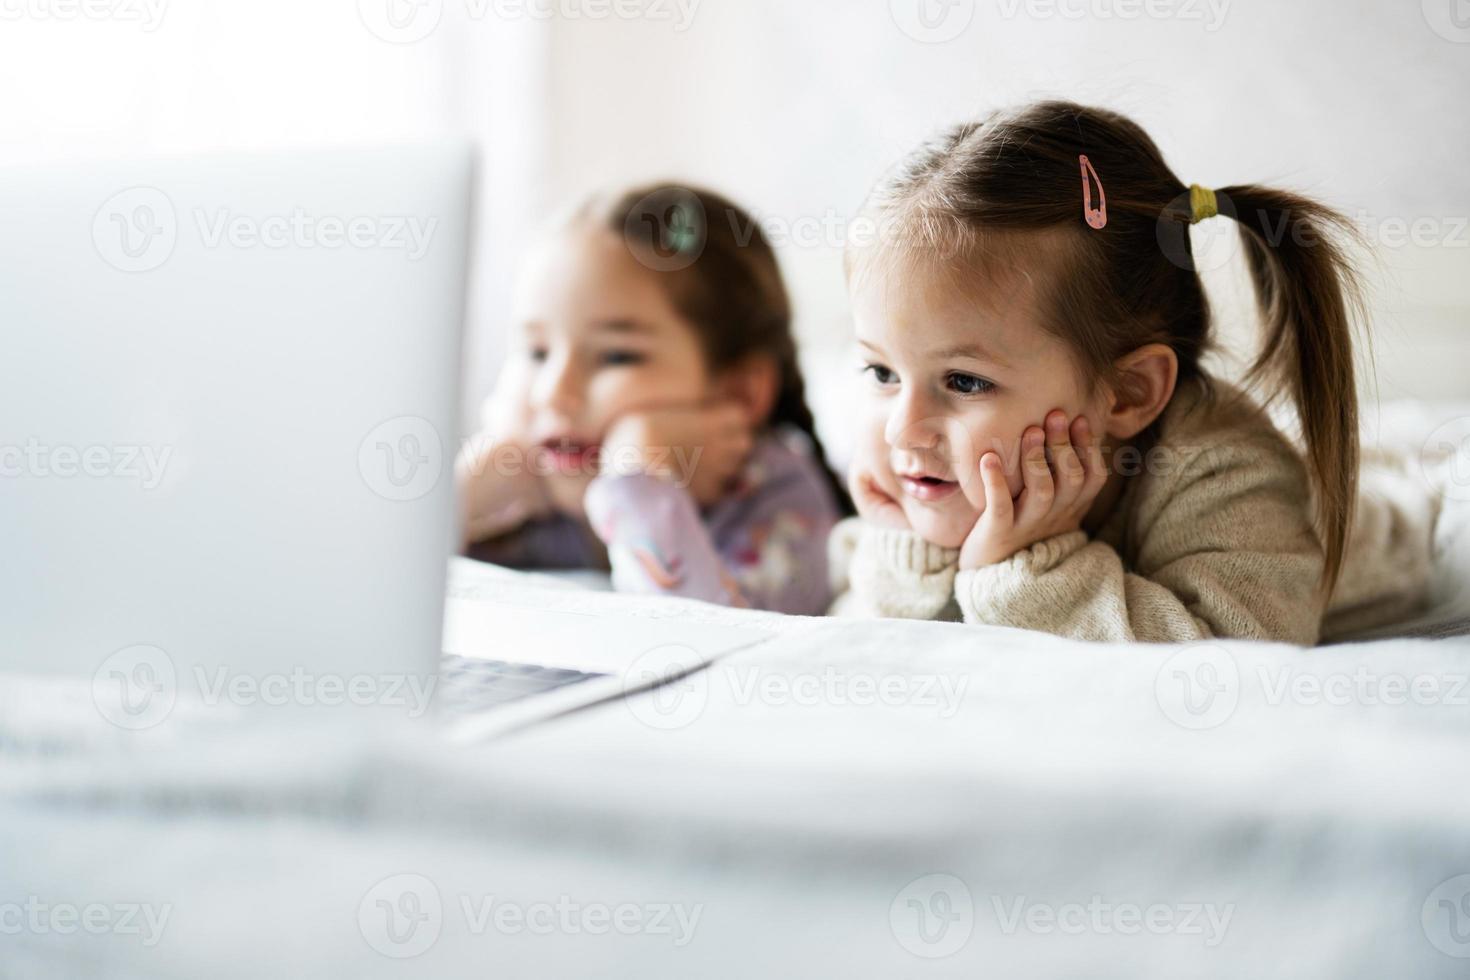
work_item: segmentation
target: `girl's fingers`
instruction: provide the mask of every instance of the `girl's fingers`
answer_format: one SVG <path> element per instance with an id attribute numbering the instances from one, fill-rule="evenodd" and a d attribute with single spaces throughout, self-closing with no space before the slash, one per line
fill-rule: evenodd
<path id="1" fill-rule="evenodd" d="M 1047 448 L 1052 464 L 1055 486 L 1055 502 L 1064 507 L 1070 504 L 1080 493 L 1084 478 L 1083 468 L 1073 444 L 1066 414 L 1060 411 L 1052 411 L 1045 419 Z"/>
<path id="2" fill-rule="evenodd" d="M 864 517 L 881 525 L 898 528 L 907 528 L 907 523 L 897 502 L 882 489 L 871 476 L 865 473 L 859 473 L 854 476 L 850 486 L 855 506 Z"/>
<path id="3" fill-rule="evenodd" d="M 744 456 L 754 444 L 754 434 L 744 407 L 735 402 L 721 402 L 706 408 L 702 412 L 700 427 L 703 431 L 703 437 L 699 441 L 717 454 L 726 454 L 730 456 Z"/>
<path id="4" fill-rule="evenodd" d="M 1055 487 L 1050 466 L 1046 457 L 1045 434 L 1042 429 L 1033 426 L 1027 429 L 1022 438 L 1022 463 L 1023 489 L 1019 502 L 1019 509 L 1022 520 L 1038 519 L 1050 510 L 1055 494 Z"/>
<path id="5" fill-rule="evenodd" d="M 1101 490 L 1107 479 L 1107 468 L 1102 456 L 1101 439 L 1093 436 L 1090 423 L 1086 416 L 1080 416 L 1072 423 L 1072 441 L 1079 450 L 1084 472 L 1084 494 L 1089 497 L 1094 496 Z"/>
<path id="6" fill-rule="evenodd" d="M 993 452 L 988 452 L 980 459 L 980 476 L 986 499 L 986 508 L 982 519 L 989 520 L 994 526 L 1009 527 L 1014 521 L 1014 507 L 1000 456 Z"/>

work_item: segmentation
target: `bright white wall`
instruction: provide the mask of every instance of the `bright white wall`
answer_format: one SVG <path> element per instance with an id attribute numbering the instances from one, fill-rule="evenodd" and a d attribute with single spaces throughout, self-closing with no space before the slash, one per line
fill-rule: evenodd
<path id="1" fill-rule="evenodd" d="M 779 240 L 817 388 L 831 418 L 847 371 L 845 292 L 839 265 L 843 229 L 874 177 L 928 132 L 991 107 L 1041 95 L 1059 95 L 1121 108 L 1149 128 L 1183 177 L 1201 182 L 1278 181 L 1321 196 L 1381 229 L 1385 220 L 1431 219 L 1440 244 L 1381 249 L 1376 331 L 1384 394 L 1467 395 L 1470 230 L 1454 230 L 1470 213 L 1470 121 L 1462 105 L 1470 84 L 1470 32 L 1449 19 L 1455 0 L 594 0 L 92 0 L 108 17 L 63 16 L 67 0 L 0 0 L 0 161 L 240 146 L 251 147 L 463 134 L 480 143 L 483 168 L 467 379 L 467 414 L 491 385 L 505 325 L 508 291 L 524 241 L 546 210 L 595 186 L 665 176 L 698 180 L 728 191 L 767 218 Z M 943 43 L 923 43 L 900 28 L 917 24 L 918 4 L 942 15 Z M 410 21 L 409 33 L 386 39 L 373 32 L 390 10 Z M 125 19 L 134 10 L 161 14 L 152 25 Z"/>

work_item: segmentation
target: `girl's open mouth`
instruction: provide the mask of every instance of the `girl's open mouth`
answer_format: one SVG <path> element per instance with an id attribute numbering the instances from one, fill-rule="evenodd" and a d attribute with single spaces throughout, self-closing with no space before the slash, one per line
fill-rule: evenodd
<path id="1" fill-rule="evenodd" d="M 562 475 L 593 475 L 596 470 L 600 445 L 593 443 L 585 443 L 560 439 L 548 439 L 541 444 L 555 470 Z"/>
<path id="2" fill-rule="evenodd" d="M 948 481 L 929 476 L 906 476 L 900 475 L 898 479 L 905 493 L 918 500 L 928 502 L 944 499 L 958 490 L 960 485 L 955 481 Z"/>

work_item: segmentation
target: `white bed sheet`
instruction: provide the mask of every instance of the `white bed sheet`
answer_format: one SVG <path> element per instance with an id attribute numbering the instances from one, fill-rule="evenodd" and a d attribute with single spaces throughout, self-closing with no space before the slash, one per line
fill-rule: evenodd
<path id="1" fill-rule="evenodd" d="M 459 566 L 454 590 L 536 607 L 571 601 L 654 617 L 759 625 L 779 636 L 716 667 L 673 708 L 645 697 L 592 710 L 500 743 L 453 750 L 424 733 L 315 744 L 266 732 L 226 732 L 167 745 L 122 740 L 59 748 L 0 722 L 0 896 L 35 896 L 55 902 L 146 903 L 172 911 L 160 940 L 146 948 L 139 936 L 28 930 L 5 937 L 0 976 L 97 977 L 701 976 L 1464 977 L 1470 952 L 1470 847 L 1470 639 L 1396 640 L 1308 650 L 1223 642 L 1188 648 L 1089 646 L 1017 631 L 932 623 L 827 621 L 578 591 L 565 582 L 486 567 Z M 477 918 L 486 899 L 515 906 L 638 907 L 649 929 L 632 935 L 578 931 L 513 932 Z M 411 960 L 384 956 L 382 894 L 427 879 L 441 902 L 434 941 Z M 689 941 L 651 927 L 656 908 L 699 910 Z M 1207 708 L 1200 681 L 1226 687 Z M 1179 671 L 1196 682 L 1191 714 Z"/>

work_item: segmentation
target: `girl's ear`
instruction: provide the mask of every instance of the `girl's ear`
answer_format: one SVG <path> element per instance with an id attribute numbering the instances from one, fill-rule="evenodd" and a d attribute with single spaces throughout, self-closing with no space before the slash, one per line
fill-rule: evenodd
<path id="1" fill-rule="evenodd" d="M 714 381 L 712 393 L 716 401 L 733 401 L 745 408 L 753 425 L 759 426 L 765 423 L 774 409 L 780 386 L 780 372 L 774 357 L 762 354 L 751 354 L 720 373 Z"/>
<path id="2" fill-rule="evenodd" d="M 1146 428 L 1164 411 L 1174 392 L 1177 380 L 1178 364 L 1176 353 L 1168 345 L 1154 343 L 1138 348 L 1115 362 L 1117 378 L 1105 420 L 1107 435 L 1119 439 L 1131 439 Z"/>

